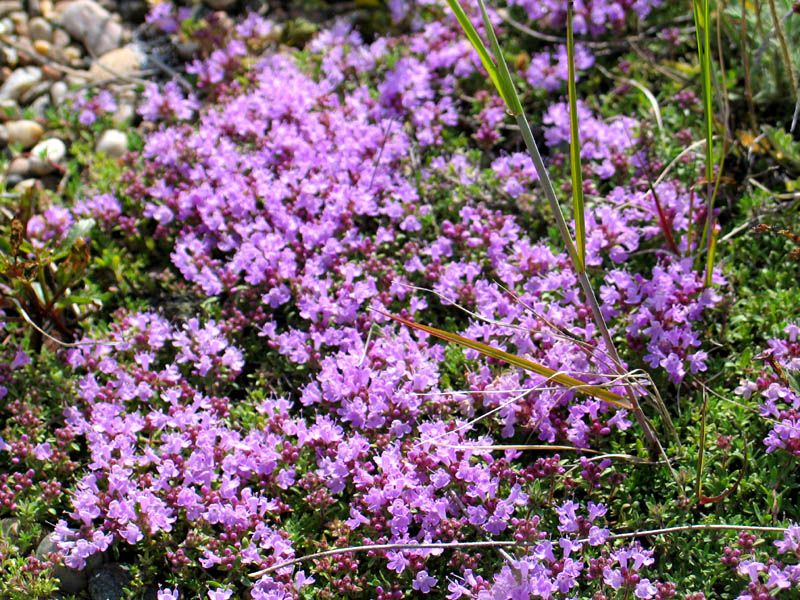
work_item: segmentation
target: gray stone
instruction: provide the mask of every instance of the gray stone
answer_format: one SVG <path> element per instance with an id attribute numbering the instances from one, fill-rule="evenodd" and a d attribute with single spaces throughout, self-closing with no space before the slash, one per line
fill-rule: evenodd
<path id="1" fill-rule="evenodd" d="M 92 0 L 79 0 L 68 5 L 61 14 L 60 21 L 65 30 L 75 39 L 80 40 L 92 56 L 100 56 L 121 45 L 123 36 L 123 27 L 115 21 L 110 13 Z"/>
<path id="2" fill-rule="evenodd" d="M 100 567 L 90 575 L 88 584 L 89 596 L 91 600 L 122 600 L 124 597 L 124 587 L 131 581 L 131 577 L 127 570 L 118 564 L 108 564 Z"/>
<path id="3" fill-rule="evenodd" d="M 37 122 L 30 120 L 21 120 L 7 122 L 5 126 L 8 144 L 19 144 L 24 150 L 32 147 L 40 140 L 44 133 L 43 127 Z"/>
<path id="4" fill-rule="evenodd" d="M 48 21 L 41 17 L 34 17 L 28 24 L 29 34 L 32 40 L 41 40 L 51 42 L 53 33 L 52 27 Z"/>
<path id="5" fill-rule="evenodd" d="M 120 130 L 110 129 L 103 132 L 98 141 L 96 147 L 96 151 L 104 153 L 113 158 L 119 158 L 127 152 L 128 140 L 127 135 Z"/>
<path id="6" fill-rule="evenodd" d="M 76 594 L 86 589 L 88 582 L 87 576 L 85 572 L 79 571 L 62 566 L 58 566 L 53 568 L 53 573 L 59 581 L 59 591 L 71 594 Z M 53 553 L 58 553 L 55 534 L 51 533 L 44 538 L 40 543 L 36 551 L 36 556 L 42 559 Z M 17 185 L 21 187 L 27 181 L 36 181 L 34 180 L 26 180 Z"/>
<path id="7" fill-rule="evenodd" d="M 40 68 L 33 66 L 16 69 L 6 80 L 0 88 L 0 101 L 10 100 L 16 100 L 26 91 L 41 82 L 42 78 L 42 72 Z"/>
<path id="8" fill-rule="evenodd" d="M 31 173 L 38 175 L 45 175 L 55 170 L 55 166 L 61 163 L 64 159 L 66 155 L 66 147 L 63 141 L 56 138 L 51 138 L 38 143 L 30 152 Z"/>

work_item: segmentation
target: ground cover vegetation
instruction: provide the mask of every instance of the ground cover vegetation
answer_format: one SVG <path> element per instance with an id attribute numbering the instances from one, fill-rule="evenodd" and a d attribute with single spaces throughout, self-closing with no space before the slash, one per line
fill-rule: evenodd
<path id="1" fill-rule="evenodd" d="M 2 197 L 0 419 L 0 598 L 88 597 L 81 583 L 103 564 L 120 569 L 120 598 L 284 599 L 739 598 L 795 597 L 800 589 L 800 300 L 799 144 L 796 140 L 800 14 L 785 0 L 586 0 L 386 1 L 276 3 L 266 15 L 242 9 L 227 15 L 197 6 L 154 2 L 146 18 L 152 37 L 195 52 L 175 78 L 141 84 L 141 104 L 126 126 L 130 151 L 116 160 L 93 150 L 116 108 L 114 96 L 81 89 L 47 118 L 75 140 L 59 191 L 9 186 Z"/>

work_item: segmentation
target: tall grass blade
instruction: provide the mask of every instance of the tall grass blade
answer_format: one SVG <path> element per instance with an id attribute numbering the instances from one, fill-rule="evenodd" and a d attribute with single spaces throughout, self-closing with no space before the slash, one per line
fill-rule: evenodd
<path id="1" fill-rule="evenodd" d="M 500 86 L 497 75 L 497 68 L 480 36 L 458 0 L 447 0 L 448 4 L 466 35 L 469 41 L 478 54 L 482 64 L 488 73 L 493 84 L 505 101 L 506 98 Z"/>
<path id="2" fill-rule="evenodd" d="M 625 372 L 591 284 L 585 272 L 580 268 L 581 264 L 576 248 L 563 215 L 548 171 L 545 166 L 512 79 L 486 10 L 484 0 L 478 0 L 487 34 L 495 56 L 494 61 L 497 71 L 497 88 L 515 119 L 539 179 L 540 184 L 550 207 L 566 250 L 576 272 L 577 278 L 609 356 L 613 362 L 620 377 Z M 648 422 L 632 390 L 627 388 L 627 405 L 632 409 L 638 424 L 642 429 L 650 448 L 667 458 L 657 436 Z M 468 36 L 467 24 L 462 24 Z M 458 1 L 448 0 L 449 3 Z M 461 13 L 465 15 L 462 8 Z"/>
<path id="3" fill-rule="evenodd" d="M 474 350 L 488 357 L 493 358 L 535 373 L 577 392 L 597 398 L 615 406 L 626 409 L 632 409 L 631 404 L 622 397 L 602 387 L 586 383 L 569 375 L 556 371 L 538 363 L 498 349 L 483 343 L 443 330 L 414 322 L 399 316 L 381 312 L 385 316 L 413 329 L 427 333 L 442 340 Z"/>
<path id="4" fill-rule="evenodd" d="M 492 25 L 485 5 L 484 0 L 478 0 L 478 2 L 487 36 L 490 42 L 497 70 L 497 76 L 500 87 L 499 91 L 503 97 L 507 105 L 509 112 L 514 116 L 522 114 L 523 109 L 509 70 Z"/>
<path id="5" fill-rule="evenodd" d="M 693 9 L 698 57 L 701 73 L 702 92 L 704 111 L 704 118 L 706 143 L 705 148 L 705 175 L 707 194 L 707 212 L 702 239 L 706 241 L 707 258 L 706 262 L 705 285 L 710 286 L 713 273 L 713 254 L 714 204 L 715 190 L 712 190 L 713 182 L 713 102 L 713 91 L 710 40 L 710 0 L 693 0 Z"/>
<path id="6" fill-rule="evenodd" d="M 573 0 L 569 0 L 567 11 L 567 45 L 568 67 L 568 92 L 570 115 L 570 167 L 571 173 L 576 246 L 579 263 L 578 267 L 581 271 L 585 271 L 585 247 L 586 243 L 585 216 L 580 148 L 579 122 L 577 110 L 577 100 L 573 24 Z"/>

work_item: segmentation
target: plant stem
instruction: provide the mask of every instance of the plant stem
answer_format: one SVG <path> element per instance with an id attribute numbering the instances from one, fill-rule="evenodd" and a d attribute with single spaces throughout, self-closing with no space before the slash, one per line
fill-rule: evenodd
<path id="1" fill-rule="evenodd" d="M 525 542 L 506 540 L 488 540 L 469 542 L 441 542 L 397 543 L 351 546 L 331 549 L 281 562 L 248 575 L 249 579 L 257 579 L 278 570 L 306 562 L 335 555 L 374 551 L 395 550 L 445 549 L 458 548 L 488 548 L 529 547 Z M 608 540 L 618 540 L 680 532 L 703 531 L 752 531 L 766 533 L 784 533 L 787 528 L 781 527 L 751 526 L 727 524 L 695 524 L 609 535 Z M 587 543 L 589 538 L 576 540 L 575 543 Z"/>
<path id="2" fill-rule="evenodd" d="M 778 39 L 786 71 L 788 76 L 791 92 L 797 101 L 798 91 L 795 72 L 781 19 L 777 11 L 775 0 L 768 0 L 768 2 L 775 29 L 775 32 Z"/>

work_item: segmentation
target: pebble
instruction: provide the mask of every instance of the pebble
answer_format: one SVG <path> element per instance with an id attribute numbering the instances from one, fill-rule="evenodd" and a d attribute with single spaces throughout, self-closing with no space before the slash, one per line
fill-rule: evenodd
<path id="1" fill-rule="evenodd" d="M 0 17 L 3 17 L 13 12 L 22 10 L 23 8 L 21 0 L 0 0 Z"/>
<path id="2" fill-rule="evenodd" d="M 29 88 L 19 96 L 19 101 L 21 105 L 26 105 L 32 102 L 41 96 L 48 93 L 50 88 L 51 83 L 48 81 L 43 81 Z"/>
<path id="3" fill-rule="evenodd" d="M 82 42 L 91 55 L 100 56 L 111 50 L 120 46 L 123 36 L 123 27 L 113 19 L 108 11 L 92 0 L 78 0 L 67 6 L 61 14 L 61 24 L 72 37 Z"/>
<path id="4" fill-rule="evenodd" d="M 32 18 L 28 24 L 29 35 L 33 41 L 45 41 L 49 42 L 52 40 L 53 32 L 52 27 L 48 21 L 41 17 Z"/>
<path id="5" fill-rule="evenodd" d="M 21 110 L 17 102 L 12 99 L 0 101 L 0 122 L 19 119 L 21 118 Z"/>
<path id="6" fill-rule="evenodd" d="M 38 143 L 30 152 L 30 172 L 36 175 L 45 175 L 55 170 L 54 166 L 63 161 L 66 155 L 66 147 L 63 141 L 56 138 L 51 138 Z"/>
<path id="7" fill-rule="evenodd" d="M 37 119 L 44 119 L 46 116 L 47 110 L 50 106 L 50 99 L 49 94 L 45 94 L 40 96 L 34 101 L 30 104 L 29 108 Z"/>
<path id="8" fill-rule="evenodd" d="M 12 160 L 7 169 L 7 174 L 10 176 L 22 176 L 27 175 L 30 171 L 30 162 L 27 158 L 23 157 L 17 157 Z"/>
<path id="9" fill-rule="evenodd" d="M 0 88 L 0 101 L 10 100 L 16 100 L 25 92 L 37 84 L 42 80 L 42 72 L 40 68 L 32 66 L 17 69 L 9 76 Z"/>
<path id="10" fill-rule="evenodd" d="M 0 34 L 5 35 L 11 34 L 14 29 L 14 25 L 12 21 L 8 18 L 0 19 Z"/>
<path id="11" fill-rule="evenodd" d="M 104 153 L 113 158 L 119 158 L 127 152 L 128 142 L 127 136 L 124 132 L 114 129 L 110 129 L 103 132 L 98 141 L 96 147 L 96 151 Z"/>
<path id="12" fill-rule="evenodd" d="M 0 47 L 0 65 L 7 66 L 13 68 L 17 66 L 19 57 L 18 51 L 16 49 L 9 46 Z"/>
<path id="13" fill-rule="evenodd" d="M 88 582 L 86 573 L 65 567 L 61 566 L 57 566 L 53 568 L 53 573 L 59 581 L 59 587 L 60 591 L 71 594 L 76 594 L 86 589 Z M 53 552 L 58 552 L 55 533 L 50 533 L 40 543 L 36 551 L 37 558 L 43 558 Z M 34 180 L 25 180 L 17 185 L 17 189 L 28 181 L 36 181 Z"/>
<path id="14" fill-rule="evenodd" d="M 8 144 L 20 144 L 24 150 L 30 148 L 38 142 L 44 134 L 44 128 L 38 123 L 31 120 L 20 120 L 6 123 L 5 127 L 7 136 Z"/>
<path id="15" fill-rule="evenodd" d="M 14 24 L 15 31 L 18 36 L 25 37 L 29 37 L 28 20 L 28 16 L 26 12 L 22 11 L 18 11 L 8 15 Z"/>
<path id="16" fill-rule="evenodd" d="M 118 128 L 124 124 L 131 123 L 135 116 L 135 109 L 133 103 L 121 101 L 118 104 L 118 108 L 112 116 L 112 121 Z"/>
<path id="17" fill-rule="evenodd" d="M 0 534 L 5 540 L 13 542 L 17 540 L 19 536 L 19 521 L 15 518 L 5 518 L 0 521 Z"/>
<path id="18" fill-rule="evenodd" d="M 35 40 L 32 45 L 34 50 L 39 54 L 45 56 L 49 54 L 51 47 L 50 41 L 42 40 Z"/>
<path id="19" fill-rule="evenodd" d="M 61 106 L 65 102 L 68 91 L 68 87 L 66 83 L 62 81 L 57 81 L 51 86 L 50 91 L 50 95 L 53 105 L 57 107 Z"/>
<path id="20" fill-rule="evenodd" d="M 119 76 L 128 77 L 136 75 L 142 68 L 144 60 L 142 53 L 133 45 L 127 45 L 120 48 L 114 49 L 100 57 L 93 63 L 89 70 L 89 78 L 94 81 L 99 81 Z"/>
<path id="21" fill-rule="evenodd" d="M 122 600 L 124 597 L 124 587 L 131 581 L 131 577 L 127 570 L 118 564 L 109 564 L 100 567 L 92 573 L 89 579 L 88 586 L 89 596 L 91 600 Z"/>
<path id="22" fill-rule="evenodd" d="M 67 47 L 71 43 L 71 39 L 68 33 L 62 29 L 57 29 L 53 32 L 52 41 L 53 45 L 57 48 L 63 49 Z"/>

